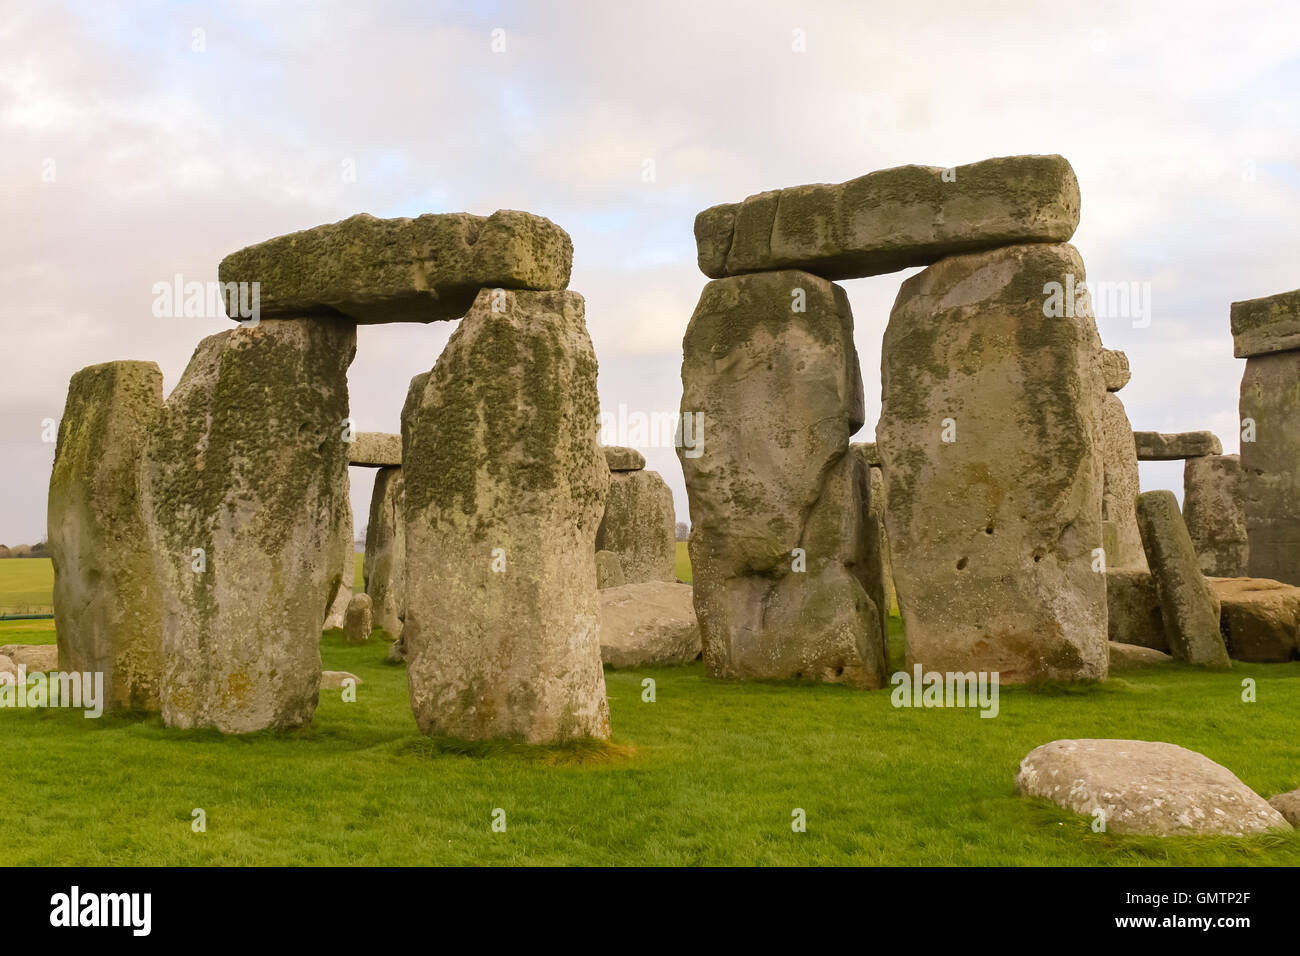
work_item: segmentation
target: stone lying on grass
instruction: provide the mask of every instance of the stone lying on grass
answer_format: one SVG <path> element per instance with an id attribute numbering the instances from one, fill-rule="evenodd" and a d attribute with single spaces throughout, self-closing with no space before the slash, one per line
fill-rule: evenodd
<path id="1" fill-rule="evenodd" d="M 350 465 L 361 467 L 389 467 L 400 466 L 402 462 L 402 440 L 400 434 L 373 432 L 356 432 L 347 447 Z"/>
<path id="2" fill-rule="evenodd" d="M 1139 645 L 1112 642 L 1108 643 L 1110 670 L 1128 669 L 1173 661 L 1169 654 L 1155 649 Z"/>
<path id="3" fill-rule="evenodd" d="M 7 655 L 0 655 L 0 674 L 8 674 L 17 677 L 17 667 L 12 658 Z"/>
<path id="4" fill-rule="evenodd" d="M 29 673 L 54 671 L 59 669 L 57 644 L 37 645 L 13 644 L 0 647 L 0 656 L 10 659 L 15 667 L 25 666 Z"/>
<path id="5" fill-rule="evenodd" d="M 1276 810 L 1294 827 L 1300 827 L 1300 789 L 1298 789 L 1269 798 L 1268 803 Z"/>
<path id="6" fill-rule="evenodd" d="M 467 312 L 481 288 L 559 290 L 568 286 L 573 249 L 569 234 L 548 219 L 522 211 L 500 210 L 487 217 L 465 213 L 429 214 L 413 218 L 381 219 L 365 214 L 261 242 L 225 257 L 218 270 L 221 283 L 258 283 L 261 318 L 317 314 L 341 315 L 360 324 L 458 319 Z"/>
<path id="7" fill-rule="evenodd" d="M 355 675 L 345 671 L 321 671 L 321 690 L 342 689 L 346 680 L 350 680 L 354 682 L 354 686 L 363 683 L 361 679 Z"/>
<path id="8" fill-rule="evenodd" d="M 1208 431 L 1202 431 L 1167 434 L 1152 432 L 1134 431 L 1134 437 L 1138 459 L 1144 461 L 1180 460 L 1195 457 L 1222 454 L 1222 447 L 1218 437 Z"/>
<path id="9" fill-rule="evenodd" d="M 1294 659 L 1300 652 L 1300 588 L 1272 580 L 1240 577 L 1236 578 L 1210 578 L 1210 582 L 1221 603 L 1220 628 L 1230 656 L 1236 660 L 1251 662 L 1282 662 Z"/>
<path id="10" fill-rule="evenodd" d="M 614 668 L 656 666 L 689 662 L 701 656 L 702 644 L 692 600 L 692 589 L 689 585 L 658 581 L 651 581 L 608 588 L 600 592 L 601 627 L 600 632 L 602 662 Z"/>
<path id="11" fill-rule="evenodd" d="M 1099 810 L 1108 832 L 1120 834 L 1173 835 L 1225 834 L 1238 836 L 1292 827 L 1282 814 L 1223 767 L 1196 752 L 1169 743 L 1110 739 L 1062 739 L 1040 746 L 1023 758 L 1015 782 L 1016 791 L 1022 795 L 1043 797 L 1077 813 L 1096 818 Z"/>
<path id="12" fill-rule="evenodd" d="M 1070 238 L 1079 222 L 1080 202 L 1078 183 L 1070 164 L 1060 155 L 999 157 L 949 169 L 910 165 L 873 172 L 841 184 L 803 185 L 756 194 L 741 202 L 713 206 L 696 216 L 697 263 L 709 278 L 785 269 L 800 269 L 831 280 L 862 277 L 930 264 L 946 256 L 1029 242 L 1064 242 Z"/>

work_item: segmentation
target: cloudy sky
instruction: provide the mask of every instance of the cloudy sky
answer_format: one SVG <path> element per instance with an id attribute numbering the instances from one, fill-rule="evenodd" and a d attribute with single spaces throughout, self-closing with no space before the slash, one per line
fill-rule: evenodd
<path id="1" fill-rule="evenodd" d="M 539 2 L 462 4 L 363 2 L 104 3 L 6 0 L 0 28 L 0 312 L 3 412 L 0 418 L 0 541 L 11 544 L 44 538 L 46 488 L 54 446 L 42 441 L 42 420 L 60 417 L 69 376 L 85 365 L 123 358 L 156 360 L 171 391 L 199 338 L 225 327 L 224 319 L 154 318 L 152 285 L 176 275 L 209 282 L 223 256 L 249 243 L 366 211 L 378 216 L 520 208 L 546 215 L 569 230 L 576 248 L 571 287 L 585 295 L 606 410 L 673 411 L 679 403 L 681 337 L 705 278 L 696 270 L 692 220 L 701 208 L 779 186 L 841 180 L 906 162 L 948 167 L 992 156 L 1060 152 L 1074 164 L 1083 194 L 1082 223 L 1074 239 L 1093 279 L 1151 284 L 1152 322 L 1140 329 L 1128 318 L 1101 321 L 1105 344 L 1128 351 L 1135 377 L 1122 396 L 1138 430 L 1214 429 L 1234 452 L 1241 362 L 1232 358 L 1228 303 L 1300 287 L 1300 6 L 1281 4 L 944 2 Z M 432 367 L 452 328 L 446 324 L 363 327 L 350 377 L 353 416 L 361 430 L 395 431 L 408 378 Z M 879 343 L 901 275 L 848 282 L 867 391 L 869 441 L 879 409 Z M 680 469 L 670 448 L 645 451 L 674 489 L 680 516 L 687 512 Z M 1143 465 L 1143 486 L 1182 488 L 1180 465 Z M 372 476 L 353 469 L 353 508 L 364 522 Z"/>

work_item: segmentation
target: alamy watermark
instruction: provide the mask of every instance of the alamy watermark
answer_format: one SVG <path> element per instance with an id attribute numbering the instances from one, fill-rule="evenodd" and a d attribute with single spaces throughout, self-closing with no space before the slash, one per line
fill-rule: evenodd
<path id="1" fill-rule="evenodd" d="M 999 711 L 999 688 L 1000 676 L 998 672 L 925 672 L 920 664 L 916 664 L 911 674 L 905 671 L 895 672 L 889 680 L 894 687 L 891 696 L 891 703 L 895 708 L 974 707 L 980 709 L 980 718 L 995 718 Z"/>
<path id="2" fill-rule="evenodd" d="M 229 317 L 244 326 L 258 326 L 260 319 L 260 282 L 211 282 L 185 281 L 183 275 L 178 273 L 169 281 L 154 282 L 151 290 L 153 295 L 152 315 L 159 318 L 191 317 L 200 318 L 218 318 Z"/>
<path id="3" fill-rule="evenodd" d="M 600 416 L 600 443 L 605 446 L 624 446 L 636 448 L 680 448 L 685 458 L 699 458 L 703 453 L 705 417 L 702 412 L 632 411 L 624 404 L 620 404 L 615 412 L 601 411 Z"/>
<path id="4" fill-rule="evenodd" d="M 104 704 L 103 672 L 39 672 L 29 675 L 25 663 L 17 666 L 17 674 L 0 671 L 0 708 L 60 708 L 83 709 L 86 719 L 102 717 Z"/>
<path id="5" fill-rule="evenodd" d="M 1114 282 L 1102 281 L 1077 281 L 1073 274 L 1067 273 L 1063 282 L 1049 281 L 1043 287 L 1044 300 L 1043 314 L 1050 318 L 1093 316 L 1096 320 L 1115 319 L 1131 319 L 1133 328 L 1149 328 L 1152 319 L 1151 282 L 1127 281 Z"/>

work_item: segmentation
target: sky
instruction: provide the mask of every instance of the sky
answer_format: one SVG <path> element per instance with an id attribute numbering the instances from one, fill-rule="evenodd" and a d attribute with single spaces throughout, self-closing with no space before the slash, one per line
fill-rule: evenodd
<path id="1" fill-rule="evenodd" d="M 46 422 L 60 418 L 70 376 L 84 366 L 122 358 L 157 361 L 170 393 L 200 338 L 228 327 L 226 318 L 155 318 L 153 285 L 167 280 L 214 281 L 219 260 L 239 247 L 362 212 L 380 216 L 519 208 L 547 216 L 571 233 L 575 249 L 571 288 L 585 295 L 604 411 L 674 412 L 680 404 L 681 338 L 705 280 L 695 265 L 693 218 L 700 209 L 780 186 L 839 181 L 908 162 L 945 167 L 1016 153 L 1060 153 L 1072 162 L 1082 189 L 1082 220 L 1074 239 L 1091 278 L 1150 289 L 1150 322 L 1123 316 L 1098 321 L 1104 344 L 1128 352 L 1134 379 L 1121 394 L 1136 430 L 1215 430 L 1228 453 L 1238 450 L 1237 394 L 1244 362 L 1232 358 L 1229 303 L 1300 287 L 1300 7 L 1293 3 L 862 2 L 453 3 L 343 2 L 114 3 L 5 0 L 0 43 L 0 543 L 32 543 L 45 537 L 46 492 L 54 449 Z M 433 366 L 455 323 L 361 326 L 348 383 L 357 430 L 395 432 L 409 378 Z M 880 342 L 898 286 L 913 271 L 847 282 L 866 387 L 867 424 L 854 440 L 871 441 L 880 403 Z M 672 448 L 642 449 L 673 489 L 680 520 L 689 512 L 680 468 Z M 1142 487 L 1182 489 L 1181 463 L 1143 463 Z M 372 473 L 351 469 L 353 509 L 360 529 L 368 509 Z"/>

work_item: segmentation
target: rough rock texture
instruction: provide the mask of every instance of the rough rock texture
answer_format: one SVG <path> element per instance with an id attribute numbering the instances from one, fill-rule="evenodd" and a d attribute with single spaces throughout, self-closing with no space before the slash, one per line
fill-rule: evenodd
<path id="1" fill-rule="evenodd" d="M 644 469 L 646 464 L 644 456 L 641 452 L 635 449 L 621 446 L 603 446 L 602 450 L 609 468 L 611 472 L 634 471 Z"/>
<path id="2" fill-rule="evenodd" d="M 148 431 L 162 412 L 162 374 L 154 362 L 117 361 L 89 367 L 73 375 L 60 425 L 48 496 L 47 526 L 54 573 L 53 598 L 56 630 L 63 670 L 104 673 L 105 709 L 159 709 L 162 668 L 162 622 L 161 599 L 146 531 L 141 496 L 140 467 Z"/>
<path id="3" fill-rule="evenodd" d="M 859 456 L 848 454 L 848 437 L 863 424 L 863 387 L 852 335 L 852 317 L 844 289 L 805 272 L 784 271 L 716 280 L 705 286 L 684 338 L 682 413 L 701 413 L 707 426 L 699 457 L 679 452 L 690 502 L 694 596 L 708 675 L 720 678 L 805 679 L 840 682 L 867 689 L 882 686 L 887 676 L 880 612 L 871 597 L 863 503 L 868 496 L 866 468 Z M 804 570 L 796 570 L 796 547 L 804 550 Z"/>
<path id="4" fill-rule="evenodd" d="M 1300 466 L 1300 427 L 1296 427 L 1300 411 L 1300 352 L 1291 351 L 1248 358 L 1241 383 L 1239 408 L 1243 426 L 1251 425 L 1252 435 L 1243 434 L 1240 457 L 1242 474 L 1240 491 L 1249 542 L 1248 574 L 1300 586 Z"/>
<path id="5" fill-rule="evenodd" d="M 841 184 L 797 186 L 753 195 L 741 202 L 710 207 L 697 216 L 695 224 L 699 268 L 711 278 L 761 271 L 797 268 L 832 280 L 869 276 L 932 263 L 946 256 L 1026 242 L 1064 242 L 1071 237 L 1079 221 L 1080 199 L 1077 181 L 1068 161 L 1058 155 L 995 158 L 955 168 L 955 180 L 945 182 L 942 168 L 911 165 L 878 171 Z"/>
<path id="6" fill-rule="evenodd" d="M 345 640 L 349 643 L 355 644 L 368 642 L 373 627 L 372 616 L 372 601 L 368 594 L 362 593 L 354 596 L 350 601 L 346 610 L 343 628 Z"/>
<path id="7" fill-rule="evenodd" d="M 627 583 L 621 559 L 617 553 L 606 550 L 597 550 L 596 555 L 597 589 L 603 589 L 622 586 Z"/>
<path id="8" fill-rule="evenodd" d="M 671 582 L 675 580 L 676 547 L 674 505 L 671 490 L 657 471 L 612 472 L 604 514 L 596 535 L 596 549 L 611 551 L 619 555 L 625 583 L 637 583 L 654 580 Z"/>
<path id="9" fill-rule="evenodd" d="M 401 468 L 389 467 L 377 471 L 370 506 L 363 567 L 366 591 L 372 602 L 374 626 L 381 628 L 394 638 L 400 638 L 406 611 L 406 585 L 404 491 L 403 472 Z"/>
<path id="10" fill-rule="evenodd" d="M 1130 669 L 1173 661 L 1172 656 L 1156 649 L 1139 645 L 1110 642 L 1109 647 L 1110 670 Z"/>
<path id="11" fill-rule="evenodd" d="M 1135 500 L 1140 491 L 1138 458 L 1130 422 L 1121 399 L 1110 391 L 1102 396 L 1100 428 L 1104 478 L 1102 505 L 1102 519 L 1114 525 L 1114 542 L 1104 542 L 1108 568 L 1130 568 L 1145 569 L 1147 564 L 1137 524 Z"/>
<path id="12" fill-rule="evenodd" d="M 1126 354 L 1122 351 L 1102 348 L 1103 374 L 1105 387 L 1108 392 L 1117 392 L 1127 385 L 1131 378 L 1130 364 Z"/>
<path id="13" fill-rule="evenodd" d="M 1193 545 L 1197 553 L 1199 566 L 1204 574 L 1222 577 L 1238 577 L 1247 575 L 1249 547 L 1245 518 L 1241 504 L 1241 459 L 1237 454 L 1188 458 L 1184 466 L 1183 516 Z"/>
<path id="14" fill-rule="evenodd" d="M 1300 289 L 1266 297 L 1232 303 L 1230 309 L 1231 328 L 1234 339 L 1234 356 L 1240 359 L 1280 352 L 1300 350 Z"/>
<path id="15" fill-rule="evenodd" d="M 345 681 L 349 680 L 353 681 L 353 687 L 364 683 L 362 679 L 349 672 L 343 671 L 321 671 L 321 690 L 331 690 L 343 688 Z"/>
<path id="16" fill-rule="evenodd" d="M 315 314 L 344 316 L 357 323 L 422 322 L 458 318 L 466 313 L 480 289 L 565 289 L 569 280 L 573 252 L 571 239 L 563 229 L 544 217 L 513 210 L 499 210 L 486 218 L 466 213 L 430 214 L 413 218 L 379 219 L 366 214 L 265 241 L 228 255 L 219 266 L 220 282 L 260 282 L 260 317 L 269 318 Z"/>
<path id="17" fill-rule="evenodd" d="M 322 613 L 331 595 L 330 554 L 346 516 L 346 451 L 341 425 L 348 416 L 346 372 L 355 350 L 355 327 L 346 321 L 270 320 L 210 336 L 201 342 L 150 434 L 145 457 L 144 503 L 148 535 L 163 596 L 164 662 L 161 711 L 168 727 L 213 727 L 229 734 L 309 724 L 316 704 L 321 666 L 319 647 Z M 193 570 L 195 548 L 206 551 L 206 570 Z"/>
<path id="18" fill-rule="evenodd" d="M 867 562 L 870 581 L 868 592 L 881 612 L 882 625 L 886 625 L 888 616 L 897 605 L 896 595 L 890 562 L 886 518 L 885 485 L 882 468 L 877 464 L 867 464 L 868 492 L 864 515 L 864 530 L 867 536 Z M 850 447 L 863 457 L 864 463 L 870 463 L 875 445 L 855 444 Z"/>
<path id="19" fill-rule="evenodd" d="M 1045 798 L 1077 813 L 1092 816 L 1100 809 L 1108 833 L 1164 836 L 1209 834 L 1242 835 L 1276 829 L 1291 830 L 1283 816 L 1227 769 L 1196 752 L 1169 743 L 1110 739 L 1057 740 L 1034 749 L 1022 760 L 1015 782 L 1017 793 Z"/>
<path id="20" fill-rule="evenodd" d="M 395 467 L 401 465 L 402 440 L 399 434 L 372 432 L 358 432 L 353 435 L 353 441 L 348 444 L 349 464 L 354 466 L 377 467 Z"/>
<path id="21" fill-rule="evenodd" d="M 355 573 L 353 517 L 350 500 L 350 483 L 346 469 L 341 479 L 344 489 L 344 513 L 336 528 L 335 542 L 329 556 L 328 572 L 330 577 L 332 596 L 327 607 L 323 629 L 342 628 L 348 605 L 352 597 Z"/>
<path id="22" fill-rule="evenodd" d="M 1218 437 L 1208 431 L 1166 434 L 1153 432 L 1134 432 L 1134 438 L 1138 460 L 1154 461 L 1177 460 L 1196 457 L 1222 454 L 1222 447 Z"/>
<path id="23" fill-rule="evenodd" d="M 1210 578 L 1211 585 L 1221 604 L 1220 627 L 1229 655 L 1236 660 L 1251 662 L 1279 662 L 1291 660 L 1300 655 L 1300 588 L 1271 580 L 1240 577 L 1230 578 Z"/>
<path id="24" fill-rule="evenodd" d="M 598 443 L 597 362 L 584 322 L 584 300 L 573 292 L 509 293 L 504 311 L 494 312 L 492 292 L 485 289 L 453 335 L 422 388 L 403 413 L 407 571 L 407 613 L 403 637 L 407 649 L 412 707 L 421 732 L 467 739 L 514 738 L 536 743 L 609 735 L 609 714 L 599 647 L 595 541 L 611 477 Z"/>
<path id="25" fill-rule="evenodd" d="M 948 258 L 904 282 L 892 310 L 882 349 L 882 416 L 875 435 L 884 463 L 886 513 L 893 575 L 907 638 L 908 665 L 936 671 L 998 671 L 1004 684 L 1044 679 L 1104 679 L 1108 664 L 1105 581 L 1094 569 L 1094 550 L 1102 546 L 1101 507 L 1103 476 L 1098 419 L 1103 389 L 1099 338 L 1091 315 L 1045 317 L 1042 292 L 1047 282 L 1083 281 L 1085 267 L 1070 245 L 1037 244 Z"/>
<path id="26" fill-rule="evenodd" d="M 1179 660 L 1212 667 L 1228 667 L 1229 659 L 1219 628 L 1220 605 L 1214 591 L 1198 567 L 1196 555 L 1173 492 L 1162 490 L 1143 493 L 1137 498 L 1137 513 L 1144 546 L 1160 603 L 1165 629 L 1173 656 Z"/>
<path id="27" fill-rule="evenodd" d="M 1111 642 L 1142 646 L 1166 652 L 1170 649 L 1155 583 L 1150 571 L 1131 569 L 1113 569 L 1106 572 L 1106 582 L 1108 613 L 1108 637 Z"/>
<path id="28" fill-rule="evenodd" d="M 1300 790 L 1295 790 L 1268 798 L 1268 803 L 1282 815 L 1293 828 L 1300 828 Z"/>
<path id="29" fill-rule="evenodd" d="M 10 660 L 15 668 L 21 666 L 26 667 L 28 673 L 46 672 L 70 668 L 62 668 L 59 659 L 60 649 L 56 644 L 44 645 L 11 644 L 0 647 L 0 655 Z M 86 668 L 80 668 L 84 672 Z"/>
<path id="30" fill-rule="evenodd" d="M 604 589 L 600 594 L 600 638 L 602 661 L 613 668 L 659 666 L 693 661 L 700 656 L 702 647 L 689 585 L 659 581 L 651 581 Z"/>

